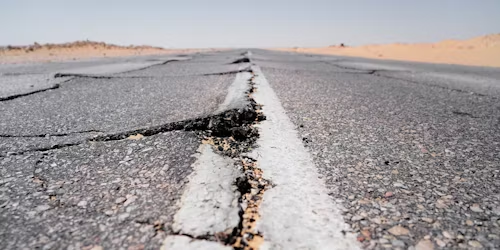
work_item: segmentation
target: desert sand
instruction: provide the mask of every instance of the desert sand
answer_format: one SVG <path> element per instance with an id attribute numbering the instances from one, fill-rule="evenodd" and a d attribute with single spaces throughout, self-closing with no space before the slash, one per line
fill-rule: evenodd
<path id="1" fill-rule="evenodd" d="M 467 40 L 447 40 L 435 43 L 405 44 L 398 43 L 394 44 L 370 45 L 351 47 L 332 46 L 319 48 L 288 48 L 276 49 L 283 51 L 291 51 L 305 53 L 350 56 L 383 59 L 437 63 L 481 66 L 500 67 L 500 34 L 494 34 L 474 38 Z"/>
<path id="2" fill-rule="evenodd" d="M 104 43 L 105 42 L 81 41 L 58 44 L 45 44 L 41 45 L 37 43 L 25 46 L 8 46 L 0 47 L 0 63 L 14 63 L 37 62 L 64 61 L 88 58 L 108 57 L 129 56 L 138 55 L 191 53 L 210 50 L 212 49 L 167 49 L 143 45 L 144 46 L 122 46 Z"/>

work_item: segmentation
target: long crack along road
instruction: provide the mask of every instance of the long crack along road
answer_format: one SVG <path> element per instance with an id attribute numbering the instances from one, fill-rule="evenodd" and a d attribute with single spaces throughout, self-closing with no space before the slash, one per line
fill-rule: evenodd
<path id="1" fill-rule="evenodd" d="M 414 249 L 500 248 L 500 103 L 500 69 L 402 62 L 253 50 L 229 50 L 170 57 L 154 56 L 36 64 L 0 65 L 0 231 L 0 248 L 5 249 L 309 249 Z"/>

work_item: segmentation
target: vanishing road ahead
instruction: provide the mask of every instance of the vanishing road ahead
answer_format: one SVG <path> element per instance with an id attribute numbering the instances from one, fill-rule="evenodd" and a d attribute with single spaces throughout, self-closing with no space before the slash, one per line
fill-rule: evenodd
<path id="1" fill-rule="evenodd" d="M 257 50 L 233 50 L 189 55 L 113 58 L 55 63 L 0 65 L 0 249 L 6 249 L 273 249 L 418 249 L 500 249 L 500 69 L 402 62 Z"/>

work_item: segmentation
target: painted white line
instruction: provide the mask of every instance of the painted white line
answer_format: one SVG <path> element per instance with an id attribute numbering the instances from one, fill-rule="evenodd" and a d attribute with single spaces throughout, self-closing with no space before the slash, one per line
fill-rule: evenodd
<path id="1" fill-rule="evenodd" d="M 239 193 L 234 183 L 236 179 L 242 175 L 241 171 L 234 166 L 234 161 L 230 158 L 225 158 L 213 152 L 212 147 L 206 144 L 202 144 L 198 150 L 200 154 L 197 160 L 193 165 L 193 171 L 189 178 L 189 182 L 178 204 L 179 209 L 174 217 L 173 230 L 177 232 L 195 237 L 207 235 L 213 235 L 217 233 L 232 229 L 238 225 L 240 219 L 238 214 L 240 209 L 238 202 Z M 243 72 L 237 74 L 235 79 L 228 91 L 226 99 L 219 107 L 216 113 L 219 113 L 229 109 L 242 107 L 246 101 L 246 92 L 251 74 L 247 72 Z M 162 249 L 233 249 L 220 243 L 198 240 L 194 240 L 188 237 L 171 235 L 166 238 Z"/>
<path id="2" fill-rule="evenodd" d="M 253 95 L 256 102 L 263 105 L 263 111 L 267 119 L 259 124 L 260 136 L 257 142 L 258 146 L 250 155 L 258 161 L 258 166 L 263 170 L 264 178 L 271 181 L 275 186 L 265 192 L 260 209 L 261 218 L 256 227 L 264 236 L 265 242 L 260 249 L 360 249 L 354 234 L 348 233 L 349 227 L 343 220 L 339 206 L 327 194 L 328 192 L 322 180 L 318 178 L 318 173 L 310 155 L 303 145 L 292 123 L 286 114 L 277 96 L 265 78 L 259 67 L 255 66 L 253 70 L 258 75 L 255 79 L 257 90 Z"/>
<path id="3" fill-rule="evenodd" d="M 228 93 L 226 96 L 225 100 L 219 107 L 215 113 L 218 114 L 230 109 L 243 107 L 247 103 L 246 96 L 246 92 L 248 88 L 248 84 L 247 81 L 251 78 L 251 74 L 248 72 L 242 72 L 237 74 L 235 79 L 231 85 L 229 86 Z M 238 70 L 242 70 L 250 65 L 246 65 L 244 66 L 240 66 Z"/>
<path id="4" fill-rule="evenodd" d="M 235 167 L 232 159 L 223 157 L 213 152 L 211 146 L 203 143 L 199 148 L 200 156 L 193 166 L 193 171 L 189 178 L 189 182 L 179 203 L 180 208 L 174 217 L 173 230 L 196 237 L 209 234 L 213 234 L 234 228 L 239 223 L 239 215 L 238 196 L 237 189 L 234 183 L 237 177 L 241 175 L 240 171 Z"/>
<path id="5" fill-rule="evenodd" d="M 220 243 L 203 240 L 197 240 L 190 238 L 186 236 L 170 236 L 164 240 L 161 250 L 201 250 L 199 249 L 208 250 L 231 250 L 234 248 L 227 246 L 225 246 Z"/>

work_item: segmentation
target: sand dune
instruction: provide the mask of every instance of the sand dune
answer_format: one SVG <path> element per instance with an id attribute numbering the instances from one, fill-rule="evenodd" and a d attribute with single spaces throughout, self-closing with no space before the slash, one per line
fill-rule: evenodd
<path id="1" fill-rule="evenodd" d="M 395 44 L 369 45 L 354 47 L 346 47 L 334 46 L 319 48 L 286 48 L 277 50 L 292 51 L 306 53 L 340 55 L 384 59 L 388 59 L 437 63 L 456 64 L 480 66 L 500 67 L 500 34 L 493 34 L 474 38 L 467 40 L 447 40 L 436 43 L 404 44 L 400 43 Z"/>
<path id="2" fill-rule="evenodd" d="M 37 43 L 25 46 L 8 46 L 0 47 L 0 63 L 42 62 L 53 61 L 60 61 L 73 60 L 85 58 L 106 57 L 141 55 L 180 53 L 191 53 L 201 51 L 206 51 L 206 49 L 167 49 L 145 45 L 139 46 L 122 46 L 104 43 L 105 42 L 81 41 L 76 41 L 76 42 L 57 44 L 45 44 L 41 45 Z"/>

